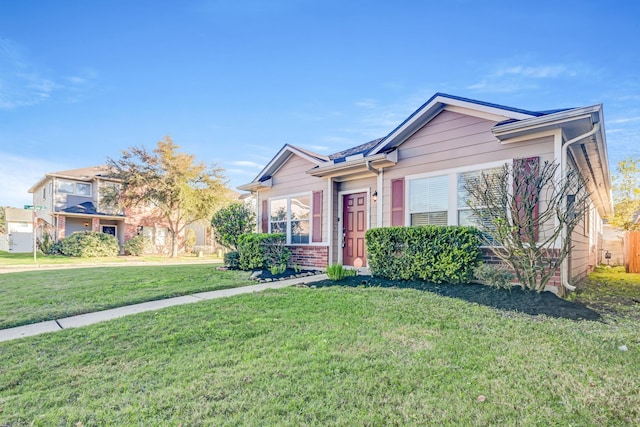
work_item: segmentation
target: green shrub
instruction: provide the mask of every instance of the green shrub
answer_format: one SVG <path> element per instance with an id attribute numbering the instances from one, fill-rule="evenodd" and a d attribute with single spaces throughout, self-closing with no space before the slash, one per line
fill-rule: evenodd
<path id="1" fill-rule="evenodd" d="M 241 270 L 268 269 L 274 265 L 286 265 L 290 257 L 290 251 L 285 247 L 286 237 L 284 234 L 251 233 L 242 235 L 238 239 L 238 251 L 240 254 L 239 266 Z"/>
<path id="2" fill-rule="evenodd" d="M 466 283 L 472 280 L 474 267 L 478 264 L 481 254 L 480 248 L 479 231 L 473 227 L 443 226 L 415 226 L 413 227 L 390 227 L 369 229 L 366 234 L 366 240 L 369 266 L 373 275 L 394 280 L 423 280 L 434 283 L 448 283 L 453 284 Z"/>
<path id="3" fill-rule="evenodd" d="M 97 232 L 88 231 L 73 234 L 60 241 L 60 249 L 62 254 L 75 257 L 93 257 L 116 256 L 119 252 L 119 246 L 117 238 L 111 235 Z"/>
<path id="4" fill-rule="evenodd" d="M 135 256 L 140 256 L 144 254 L 146 250 L 150 247 L 151 243 L 148 238 L 142 235 L 138 235 L 133 237 L 126 242 L 125 241 L 124 247 L 125 253 Z"/>
<path id="5" fill-rule="evenodd" d="M 41 237 L 38 241 L 38 249 L 45 254 L 50 254 L 50 252 L 55 243 L 52 236 L 48 233 L 44 232 Z"/>
<path id="6" fill-rule="evenodd" d="M 276 275 L 281 274 L 285 272 L 287 268 L 287 266 L 286 264 L 282 264 L 280 265 L 273 265 L 269 268 L 270 272 L 272 275 Z"/>
<path id="7" fill-rule="evenodd" d="M 329 279 L 333 281 L 338 281 L 342 280 L 347 277 L 352 277 L 357 275 L 357 271 L 352 269 L 348 269 L 344 268 L 341 264 L 334 264 L 327 267 L 326 272 Z"/>
<path id="8" fill-rule="evenodd" d="M 239 268 L 240 254 L 236 251 L 231 251 L 224 254 L 224 264 L 226 267 L 233 268 Z"/>
<path id="9" fill-rule="evenodd" d="M 190 228 L 185 230 L 185 239 L 184 243 L 185 249 L 185 253 L 190 254 L 188 253 L 193 253 L 197 240 L 195 230 Z"/>
<path id="10" fill-rule="evenodd" d="M 474 276 L 477 280 L 486 285 L 498 288 L 509 289 L 513 286 L 511 282 L 514 277 L 513 271 L 507 266 L 503 264 L 483 264 L 478 265 L 474 270 Z"/>

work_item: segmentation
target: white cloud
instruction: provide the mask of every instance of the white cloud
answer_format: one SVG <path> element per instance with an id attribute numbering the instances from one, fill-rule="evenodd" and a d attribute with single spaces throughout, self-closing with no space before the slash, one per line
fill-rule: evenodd
<path id="1" fill-rule="evenodd" d="M 619 124 L 633 122 L 640 121 L 640 116 L 636 116 L 634 117 L 630 117 L 617 119 L 608 121 L 608 123 L 613 124 Z"/>
<path id="2" fill-rule="evenodd" d="M 563 76 L 573 77 L 577 75 L 576 71 L 569 70 L 567 66 L 563 65 L 526 66 L 519 65 L 501 69 L 496 72 L 496 76 L 500 77 L 506 75 L 512 75 L 521 76 L 529 78 L 555 78 Z"/>
<path id="3" fill-rule="evenodd" d="M 66 102 L 74 102 L 79 99 L 79 95 L 89 87 L 96 75 L 95 71 L 88 69 L 84 70 L 77 75 L 61 78 L 57 78 L 41 71 L 36 63 L 30 60 L 24 48 L 10 40 L 0 38 L 0 109 L 9 110 L 36 105 L 49 100 L 54 94 L 59 93 Z"/>
<path id="4" fill-rule="evenodd" d="M 69 169 L 66 165 L 59 164 L 42 159 L 25 157 L 7 153 L 0 152 L 0 156 L 3 160 L 3 165 L 0 169 L 0 181 L 2 184 L 0 187 L 0 205 L 4 206 L 21 207 L 26 204 L 32 204 L 32 195 L 28 193 L 28 189 L 33 185 L 48 172 Z"/>
<path id="5" fill-rule="evenodd" d="M 363 99 L 365 100 L 356 101 L 355 104 L 358 107 L 369 109 L 370 109 L 374 108 L 378 106 L 378 102 L 374 99 Z"/>
<path id="6" fill-rule="evenodd" d="M 225 162 L 231 165 L 243 167 L 249 167 L 253 168 L 260 169 L 265 166 L 256 162 L 245 160 L 242 160 L 238 161 L 231 161 Z"/>

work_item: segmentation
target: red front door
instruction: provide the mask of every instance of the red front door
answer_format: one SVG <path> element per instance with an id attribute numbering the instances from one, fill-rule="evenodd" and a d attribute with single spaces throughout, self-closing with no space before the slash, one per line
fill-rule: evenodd
<path id="1" fill-rule="evenodd" d="M 343 265 L 353 266 L 355 258 L 361 258 L 363 267 L 366 265 L 365 248 L 366 216 L 366 207 L 367 193 L 357 193 L 344 196 L 343 201 L 343 216 L 344 220 L 343 227 L 344 238 L 343 247 Z"/>

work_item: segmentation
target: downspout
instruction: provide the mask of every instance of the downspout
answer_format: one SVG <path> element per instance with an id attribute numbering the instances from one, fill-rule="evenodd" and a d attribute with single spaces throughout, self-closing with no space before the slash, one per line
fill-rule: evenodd
<path id="1" fill-rule="evenodd" d="M 379 175 L 379 170 L 378 170 L 371 166 L 370 161 L 371 160 L 367 160 L 365 164 L 365 165 L 367 169 L 368 170 L 376 175 Z"/>
<path id="2" fill-rule="evenodd" d="M 568 149 L 570 145 L 589 137 L 599 131 L 600 127 L 599 123 L 595 123 L 591 130 L 568 141 L 566 141 L 562 147 L 561 158 L 561 176 L 564 177 L 567 166 Z M 571 291 L 575 291 L 576 287 L 569 284 L 568 279 L 569 274 L 567 258 L 566 258 L 562 261 L 561 268 L 561 282 L 563 287 Z M 561 233 L 561 243 L 567 240 L 567 230 L 564 226 Z"/>

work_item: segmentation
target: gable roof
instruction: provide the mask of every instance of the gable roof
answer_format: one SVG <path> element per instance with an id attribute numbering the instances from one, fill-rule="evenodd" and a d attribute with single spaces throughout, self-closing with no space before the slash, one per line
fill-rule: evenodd
<path id="1" fill-rule="evenodd" d="M 299 147 L 288 144 L 285 144 L 268 164 L 261 171 L 252 182 L 236 187 L 240 190 L 245 191 L 254 191 L 263 188 L 267 188 L 271 187 L 271 178 L 284 164 L 292 155 L 297 155 L 317 166 L 330 160 L 327 156 L 321 155 Z"/>
<path id="2" fill-rule="evenodd" d="M 436 93 L 427 101 L 379 142 L 376 147 L 372 148 L 366 155 L 375 154 L 398 146 L 405 141 L 445 109 L 452 111 L 464 112 L 470 114 L 493 120 L 500 123 L 523 120 L 555 113 L 566 109 L 539 111 L 532 111 L 451 95 L 443 93 Z"/>
<path id="3" fill-rule="evenodd" d="M 31 223 L 33 220 L 33 212 L 30 210 L 21 209 L 17 208 L 13 208 L 7 207 L 5 210 L 5 218 L 6 222 L 26 222 Z"/>
<path id="4" fill-rule="evenodd" d="M 89 182 L 98 179 L 117 180 L 109 176 L 110 170 L 107 165 L 97 165 L 88 167 L 47 173 L 35 184 L 27 192 L 32 193 L 39 187 L 49 179 L 54 178 L 69 179 L 79 181 L 85 181 Z"/>

